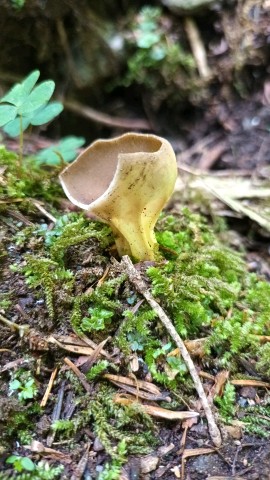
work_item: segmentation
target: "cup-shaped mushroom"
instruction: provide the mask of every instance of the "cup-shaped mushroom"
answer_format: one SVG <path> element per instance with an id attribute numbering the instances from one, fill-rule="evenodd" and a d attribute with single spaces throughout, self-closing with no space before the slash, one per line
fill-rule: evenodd
<path id="1" fill-rule="evenodd" d="M 129 255 L 136 260 L 154 260 L 157 249 L 157 244 L 154 232 L 154 227 L 161 211 L 173 192 L 177 174 L 177 166 L 174 152 L 169 142 L 163 138 L 153 135 L 132 133 L 128 133 L 111 140 L 98 140 L 83 151 L 73 163 L 64 169 L 60 176 L 60 180 L 67 196 L 75 205 L 87 210 L 111 226 L 114 234 L 119 255 Z"/>

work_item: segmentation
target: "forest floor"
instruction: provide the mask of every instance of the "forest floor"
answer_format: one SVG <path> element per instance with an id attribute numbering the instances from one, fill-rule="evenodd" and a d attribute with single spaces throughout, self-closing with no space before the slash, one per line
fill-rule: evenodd
<path id="1" fill-rule="evenodd" d="M 114 261 L 115 251 L 110 233 L 102 225 L 94 223 L 91 232 L 87 221 L 63 197 L 57 183 L 57 170 L 40 180 L 32 178 L 32 197 L 18 198 L 14 193 L 1 199 L 1 261 L 1 334 L 0 427 L 2 436 L 0 478 L 60 478 L 73 480 L 99 478 L 187 480 L 265 480 L 270 479 L 270 450 L 269 369 L 257 369 L 260 359 L 250 344 L 233 354 L 234 335 L 245 335 L 245 330 L 237 330 L 229 336 L 198 355 L 191 348 L 190 352 L 208 396 L 208 400 L 222 434 L 222 444 L 218 448 L 213 444 L 203 410 L 187 372 L 177 377 L 176 370 L 184 365 L 165 365 L 167 344 L 172 351 L 171 339 L 157 321 L 119 263 Z M 269 188 L 270 119 L 266 84 L 264 93 L 249 100 L 231 104 L 230 111 L 221 105 L 216 111 L 207 113 L 209 126 L 215 121 L 218 127 L 201 131 L 198 125 L 192 147 L 182 150 L 175 139 L 171 139 L 179 162 L 179 179 L 175 195 L 168 208 L 169 213 L 174 215 L 172 235 L 177 235 L 177 228 L 181 225 L 190 242 L 196 243 L 195 227 L 200 239 L 211 229 L 218 240 L 243 256 L 246 272 L 254 272 L 262 282 L 270 280 L 269 241 L 269 203 L 260 188 Z M 170 410 L 199 412 L 199 419 L 173 420 L 150 417 L 135 406 L 137 400 L 152 406 L 161 406 Z M 142 331 L 139 336 L 130 322 L 130 331 L 123 326 L 126 310 L 135 318 L 142 305 L 143 310 L 139 318 L 147 334 L 152 338 L 156 350 L 150 363 L 146 361 Z M 169 230 L 169 221 L 162 219 L 157 227 L 161 250 L 170 262 L 172 252 L 161 233 Z M 203 324 L 184 337 L 194 341 L 211 334 L 212 324 Z M 222 398 L 226 383 L 234 386 L 228 409 L 215 403 L 215 396 Z M 41 465 L 34 472 L 21 461 L 26 456 L 37 465 L 41 458 L 48 462 L 51 477 Z M 240 298 L 236 298 L 225 313 L 210 305 L 213 315 L 227 321 Z M 257 418 L 257 430 L 248 431 L 244 420 L 246 408 L 254 409 L 250 415 Z M 196 184 L 197 179 L 232 181 L 231 186 L 211 183 L 205 190 Z M 136 265 L 149 291 L 151 286 L 146 270 L 156 264 Z M 173 312 L 160 293 L 155 295 L 174 323 Z M 88 313 L 102 322 L 102 327 L 87 327 Z M 113 402 L 119 393 L 134 406 L 128 407 Z M 260 334 L 269 343 L 269 315 Z M 232 198 L 248 209 L 245 215 L 230 204 Z M 9 165 L 1 171 L 1 183 L 5 186 L 11 179 L 6 175 Z M 227 363 L 219 363 L 219 356 L 225 355 L 227 348 L 232 354 Z M 199 212 L 207 218 L 207 226 L 196 216 Z M 17 461 L 12 465 L 5 460 L 16 454 Z M 226 219 L 227 228 L 220 227 L 220 219 Z M 52 468 L 60 465 L 64 467 L 60 473 Z M 25 172 L 21 172 L 21 180 L 26 185 Z M 186 207 L 191 210 L 181 221 Z M 126 334 L 121 345 L 116 339 Z M 241 189 L 245 189 L 243 195 L 233 195 Z M 251 178 L 253 182 L 246 186 L 245 180 Z M 230 189 L 230 198 L 222 194 Z M 197 245 L 196 254 L 204 254 Z M 48 180 L 54 187 L 45 188 Z M 261 306 L 253 314 L 259 316 Z M 151 438 L 157 441 L 151 447 Z M 84 330 L 79 327 L 83 320 Z"/>
<path id="2" fill-rule="evenodd" d="M 18 159 L 19 141 L 4 137 L 0 149 L 0 480 L 158 480 L 270 480 L 270 132 L 269 29 L 269 0 L 256 0 L 216 2 L 215 8 L 194 16 L 195 22 L 170 10 L 170 1 L 152 2 L 158 7 L 129 11 L 128 2 L 42 2 L 38 1 L 14 2 L 5 0 L 1 17 L 1 95 L 15 81 L 37 65 L 45 76 L 55 75 L 60 100 L 66 99 L 61 127 L 49 127 L 47 135 L 58 136 L 71 132 L 88 138 L 111 137 L 124 133 L 128 124 L 168 138 L 176 153 L 179 171 L 174 195 L 155 227 L 161 256 L 156 262 L 138 262 L 134 268 L 143 281 L 146 297 L 132 279 L 127 267 L 117 255 L 113 237 L 108 227 L 87 217 L 66 199 L 58 180 L 61 166 L 37 165 L 35 152 L 54 143 L 39 132 L 25 136 L 23 163 Z M 194 380 L 173 339 L 149 302 L 149 296 L 157 301 L 184 341 L 199 380 Z M 166 55 L 163 60 L 153 56 L 156 45 L 150 42 L 154 30 Z M 211 414 L 210 422 L 199 391 L 201 382 Z M 210 431 L 214 424 L 219 428 L 222 439 L 221 446 Z M 188 60 L 198 46 L 194 69 L 189 69 Z M 175 56 L 180 55 L 180 63 L 176 69 Z M 141 47 L 138 40 L 150 41 Z M 10 4 L 25 4 L 22 9 Z"/>

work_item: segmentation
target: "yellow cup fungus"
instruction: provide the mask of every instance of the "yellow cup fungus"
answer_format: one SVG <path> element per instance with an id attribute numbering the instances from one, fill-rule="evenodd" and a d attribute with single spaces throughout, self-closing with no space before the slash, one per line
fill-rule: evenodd
<path id="1" fill-rule="evenodd" d="M 177 174 L 177 166 L 174 152 L 169 142 L 163 138 L 150 134 L 127 133 L 116 138 L 107 140 L 97 140 L 82 152 L 75 161 L 64 169 L 60 176 L 61 183 L 66 194 L 70 201 L 81 208 L 89 211 L 97 217 L 110 225 L 115 236 L 116 246 L 120 256 L 127 255 L 138 261 L 154 260 L 157 249 L 157 243 L 154 233 L 154 227 L 161 211 L 171 196 L 173 192 Z"/>

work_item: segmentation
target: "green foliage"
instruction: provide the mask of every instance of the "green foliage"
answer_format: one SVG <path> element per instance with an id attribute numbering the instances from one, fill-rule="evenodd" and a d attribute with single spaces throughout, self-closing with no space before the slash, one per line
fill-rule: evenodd
<path id="1" fill-rule="evenodd" d="M 71 291 L 73 285 L 74 279 L 73 273 L 71 271 L 64 268 L 48 258 L 31 255 L 25 255 L 26 265 L 23 269 L 23 273 L 25 274 L 27 283 L 33 287 L 42 287 L 44 292 L 49 315 L 52 320 L 54 317 L 54 298 L 57 286 L 60 286 L 66 295 Z"/>
<path id="2" fill-rule="evenodd" d="M 173 349 L 172 345 L 170 342 L 164 345 L 163 346 L 161 340 L 151 341 L 145 349 L 145 361 L 153 378 L 158 382 L 164 385 L 172 390 L 175 390 L 179 381 L 182 382 L 185 378 L 187 371 L 186 367 L 182 360 L 178 359 L 173 359 L 169 354 Z"/>
<path id="3" fill-rule="evenodd" d="M 64 435 L 68 437 L 73 433 L 74 427 L 74 422 L 70 420 L 60 419 L 61 420 L 54 421 L 51 426 L 52 430 L 56 432 L 60 432 L 66 434 Z"/>
<path id="4" fill-rule="evenodd" d="M 86 376 L 89 381 L 92 381 L 102 374 L 108 367 L 109 366 L 109 362 L 106 360 L 100 360 L 93 366 L 90 369 L 86 374 Z"/>
<path id="5" fill-rule="evenodd" d="M 12 6 L 17 9 L 19 9 L 23 8 L 23 7 L 25 4 L 26 0 L 11 0 Z"/>
<path id="6" fill-rule="evenodd" d="M 91 317 L 85 317 L 82 319 L 81 328 L 83 332 L 91 332 L 94 330 L 104 330 L 112 318 L 114 314 L 114 312 L 110 310 L 104 308 L 96 307 L 91 307 L 87 310 Z"/>
<path id="7" fill-rule="evenodd" d="M 235 413 L 236 408 L 235 405 L 236 396 L 235 387 L 227 381 L 222 398 L 218 396 L 214 398 L 216 404 L 219 408 L 219 412 L 222 418 L 225 422 L 230 422 Z"/>
<path id="8" fill-rule="evenodd" d="M 166 87 L 168 83 L 168 77 L 172 83 L 181 77 L 187 79 L 195 70 L 195 63 L 191 54 L 187 53 L 183 48 L 180 43 L 175 41 L 170 35 L 161 19 L 161 10 L 159 7 L 145 6 L 141 10 L 133 26 L 131 26 L 134 35 L 128 37 L 128 47 L 130 51 L 128 62 L 128 71 L 122 82 L 126 87 L 135 82 L 144 85 L 152 89 L 162 85 Z"/>
<path id="9" fill-rule="evenodd" d="M 0 145 L 0 163 L 4 168 L 3 177 L 0 183 L 0 195 L 1 199 L 25 199 L 24 206 L 28 203 L 26 199 L 37 198 L 47 201 L 50 201 L 54 203 L 56 198 L 61 195 L 61 188 L 56 178 L 55 171 L 45 170 L 38 166 L 34 158 L 26 157 L 22 165 L 18 164 L 18 157 L 15 153 L 7 151 L 4 147 Z"/>
<path id="10" fill-rule="evenodd" d="M 35 380 L 32 376 L 30 371 L 24 371 L 23 369 L 19 369 L 13 374 L 12 379 L 9 383 L 9 389 L 11 393 L 17 392 L 18 398 L 21 402 L 28 399 L 32 399 L 36 396 L 38 392 Z"/>
<path id="11" fill-rule="evenodd" d="M 95 238 L 100 242 L 100 246 L 103 248 L 107 247 L 112 241 L 111 231 L 109 227 L 99 222 L 89 222 L 84 216 L 79 216 L 73 221 L 68 223 L 60 219 L 53 230 L 46 237 L 47 244 L 50 243 L 50 253 L 53 260 L 59 263 L 63 262 L 64 252 L 70 247 L 83 242 L 91 238 Z"/>
<path id="12" fill-rule="evenodd" d="M 217 236 L 212 233 L 204 219 L 184 209 L 182 218 L 178 219 L 172 216 L 163 216 L 159 222 L 158 227 L 157 238 L 169 261 L 165 264 L 149 268 L 147 272 L 152 282 L 152 293 L 159 298 L 160 302 L 173 320 L 179 334 L 183 337 L 193 338 L 199 336 L 210 336 L 205 349 L 208 353 L 212 352 L 217 358 L 215 363 L 222 367 L 228 366 L 231 359 L 249 348 L 250 353 L 254 348 L 260 349 L 257 335 L 267 334 L 270 329 L 269 319 L 270 309 L 269 302 L 270 288 L 269 284 L 258 279 L 256 275 L 248 273 L 240 255 L 219 243 Z M 267 348 L 265 348 L 264 366 L 267 361 Z"/>
<path id="13" fill-rule="evenodd" d="M 63 109 L 62 103 L 56 102 L 48 103 L 53 93 L 56 84 L 51 80 L 43 82 L 37 86 L 35 86 L 41 72 L 34 71 L 21 82 L 17 84 L 5 95 L 0 100 L 0 125 L 7 134 L 12 137 L 16 137 L 30 125 L 42 125 L 50 121 L 58 115 Z"/>
<path id="14" fill-rule="evenodd" d="M 22 472 L 23 470 L 32 471 L 35 469 L 35 466 L 31 459 L 27 457 L 13 455 L 9 457 L 8 457 L 5 463 L 12 464 L 14 468 L 17 472 Z"/>
<path id="15" fill-rule="evenodd" d="M 106 463 L 104 469 L 100 475 L 98 476 L 98 480 L 119 480 L 122 466 L 126 461 L 127 459 L 127 452 L 125 439 L 122 439 L 117 446 L 117 457 L 113 459 L 111 463 L 110 464 Z"/>
<path id="16" fill-rule="evenodd" d="M 62 465 L 55 467 L 50 466 L 48 462 L 41 461 L 36 464 L 29 458 L 15 455 L 13 455 L 7 458 L 7 463 L 12 464 L 14 469 L 17 473 L 13 475 L 9 473 L 8 474 L 0 473 L 0 480 L 54 480 L 59 478 L 64 468 Z"/>
<path id="17" fill-rule="evenodd" d="M 62 138 L 60 142 L 57 144 L 39 151 L 36 157 L 40 164 L 57 166 L 62 164 L 62 160 L 65 162 L 71 162 L 76 158 L 77 154 L 77 150 L 84 145 L 85 141 L 84 137 L 67 136 L 69 137 Z"/>
<path id="18" fill-rule="evenodd" d="M 266 343 L 266 344 L 261 346 L 260 351 L 260 353 L 258 361 L 256 365 L 257 370 L 261 372 L 265 375 L 269 377 L 270 377 L 270 343 Z"/>
<path id="19" fill-rule="evenodd" d="M 33 403 L 27 402 L 27 406 L 25 403 L 20 401 L 18 405 L 11 403 L 5 427 L 5 431 L 2 440 L 5 441 L 11 438 L 15 439 L 24 445 L 30 444 L 33 436 L 33 430 L 35 426 L 33 422 L 33 418 L 40 413 L 40 408 L 39 404 L 35 402 Z M 14 403 L 14 401 L 12 395 L 12 399 Z M 3 412 L 0 413 L 3 415 Z"/>
<path id="20" fill-rule="evenodd" d="M 242 411 L 243 416 L 241 418 L 245 425 L 245 430 L 247 433 L 254 434 L 260 437 L 264 438 L 269 439 L 270 433 L 270 404 L 268 403 L 265 405 L 256 405 L 248 407 Z"/>
<path id="21" fill-rule="evenodd" d="M 117 298 L 117 291 L 126 278 L 122 275 L 117 278 L 111 279 L 105 281 L 93 291 L 87 294 L 78 295 L 75 299 L 71 319 L 71 323 L 74 330 L 79 334 L 84 334 L 85 331 L 90 331 L 103 329 L 105 325 L 104 322 L 110 320 L 116 313 L 121 311 L 121 302 L 115 298 Z M 88 306 L 88 311 L 93 314 L 93 321 L 91 317 L 83 317 L 82 313 L 86 305 Z"/>
<path id="22" fill-rule="evenodd" d="M 89 403 L 94 421 L 94 430 L 97 436 L 112 459 L 122 462 L 123 454 L 119 454 L 119 450 L 113 446 L 113 443 L 125 442 L 125 447 L 128 454 L 137 454 L 149 452 L 149 447 L 155 441 L 153 437 L 153 424 L 152 419 L 141 410 L 139 406 L 133 406 L 127 407 L 116 404 L 113 400 L 113 395 L 114 391 L 110 388 L 106 386 L 102 386 L 99 391 L 94 400 Z"/>
<path id="23" fill-rule="evenodd" d="M 147 343 L 151 333 L 150 325 L 156 317 L 156 314 L 151 308 L 142 306 L 135 314 L 130 310 L 123 311 L 123 315 L 125 320 L 121 323 L 116 341 L 121 350 L 128 354 L 132 351 L 142 351 Z"/>
<path id="24" fill-rule="evenodd" d="M 12 303 L 10 299 L 9 300 L 10 292 L 5 292 L 7 293 L 0 293 L 0 310 L 2 310 L 4 311 L 9 308 Z"/>

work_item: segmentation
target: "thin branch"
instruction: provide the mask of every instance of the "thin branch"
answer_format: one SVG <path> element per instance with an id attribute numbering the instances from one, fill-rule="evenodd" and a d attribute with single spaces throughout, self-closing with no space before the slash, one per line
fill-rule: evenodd
<path id="1" fill-rule="evenodd" d="M 78 378 L 87 392 L 88 393 L 90 394 L 92 390 L 90 385 L 89 384 L 85 375 L 81 372 L 80 371 L 76 365 L 75 365 L 66 357 L 65 356 L 64 361 L 73 372 Z"/>
<path id="2" fill-rule="evenodd" d="M 200 32 L 195 22 L 192 18 L 188 17 L 185 20 L 185 27 L 190 44 L 193 54 L 197 64 L 198 71 L 202 79 L 208 79 L 211 75 L 211 71 L 209 68 L 207 61 L 207 56 L 205 48 L 201 38 Z"/>
<path id="3" fill-rule="evenodd" d="M 98 111 L 92 108 L 79 103 L 79 102 L 68 100 L 63 102 L 66 109 L 74 112 L 83 117 L 91 120 L 95 122 L 110 126 L 111 127 L 116 127 L 121 128 L 127 130 L 151 130 L 151 127 L 148 121 L 143 119 L 135 119 L 114 117 Z"/>
<path id="4" fill-rule="evenodd" d="M 48 399 L 52 389 L 53 385 L 58 369 L 56 366 L 53 370 L 48 384 L 44 395 L 40 403 L 40 407 L 45 407 L 47 403 Z"/>
<path id="5" fill-rule="evenodd" d="M 214 445 L 217 447 L 221 446 L 222 441 L 220 432 L 217 426 L 197 371 L 184 343 L 177 332 L 171 321 L 164 311 L 151 294 L 140 275 L 135 268 L 128 256 L 124 256 L 121 263 L 131 282 L 144 297 L 156 313 L 179 349 L 184 360 L 189 370 L 199 397 L 207 419 L 210 435 Z"/>

